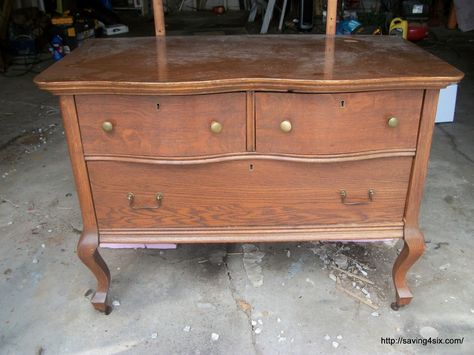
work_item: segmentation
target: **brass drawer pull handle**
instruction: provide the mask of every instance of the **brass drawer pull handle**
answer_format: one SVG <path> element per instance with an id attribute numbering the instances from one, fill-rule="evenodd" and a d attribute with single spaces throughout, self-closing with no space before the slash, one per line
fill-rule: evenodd
<path id="1" fill-rule="evenodd" d="M 388 126 L 391 128 L 396 128 L 398 126 L 399 122 L 398 118 L 394 117 L 390 117 L 387 122 Z"/>
<path id="2" fill-rule="evenodd" d="M 292 124 L 289 120 L 285 120 L 280 123 L 280 130 L 285 133 L 289 133 L 292 129 Z"/>
<path id="3" fill-rule="evenodd" d="M 111 132 L 113 130 L 113 126 L 112 122 L 108 121 L 104 121 L 102 124 L 102 128 L 104 132 Z"/>
<path id="4" fill-rule="evenodd" d="M 127 195 L 127 200 L 128 198 L 130 208 L 137 210 L 144 209 L 157 209 L 161 207 L 161 205 L 163 198 L 163 194 L 160 192 L 156 193 L 155 197 L 156 201 L 156 206 L 147 206 L 137 207 L 134 205 L 135 201 L 135 195 L 131 192 L 130 191 Z"/>
<path id="5" fill-rule="evenodd" d="M 347 197 L 348 195 L 346 191 L 347 190 L 340 190 L 339 194 L 340 194 L 341 199 L 341 203 L 345 204 L 346 205 L 367 205 L 372 202 L 373 202 L 373 198 L 375 194 L 375 190 L 373 189 L 369 189 L 368 192 L 368 201 L 347 201 Z"/>
<path id="6" fill-rule="evenodd" d="M 221 132 L 223 127 L 221 123 L 216 121 L 212 121 L 210 127 L 211 132 L 217 134 Z"/>

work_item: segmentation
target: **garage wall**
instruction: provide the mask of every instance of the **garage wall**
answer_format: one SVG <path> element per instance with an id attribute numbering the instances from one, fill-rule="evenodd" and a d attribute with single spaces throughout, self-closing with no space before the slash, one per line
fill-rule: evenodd
<path id="1" fill-rule="evenodd" d="M 182 9 L 184 11 L 193 11 L 196 7 L 196 1 L 194 0 L 185 0 L 184 5 Z M 224 0 L 207 0 L 205 8 L 207 9 L 211 9 L 215 6 L 223 5 L 225 4 Z M 239 1 L 237 0 L 227 0 L 228 8 L 228 10 L 239 10 Z M 170 3 L 171 8 L 175 9 L 179 7 L 181 0 L 172 0 L 168 3 Z"/>
<path id="2" fill-rule="evenodd" d="M 193 11 L 196 7 L 196 0 L 185 0 L 183 8 L 183 11 Z M 205 8 L 208 9 L 212 9 L 214 6 L 223 5 L 225 4 L 224 0 L 207 0 Z M 379 0 L 364 0 L 363 3 L 366 10 L 370 10 L 370 9 L 379 5 Z M 227 0 L 228 8 L 230 10 L 239 10 L 239 0 Z M 170 0 L 170 5 L 173 9 L 177 9 L 182 1 L 180 0 Z"/>

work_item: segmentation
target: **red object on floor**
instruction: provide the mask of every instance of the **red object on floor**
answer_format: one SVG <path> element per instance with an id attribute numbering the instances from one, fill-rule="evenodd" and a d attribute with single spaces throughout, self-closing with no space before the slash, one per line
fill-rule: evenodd
<path id="1" fill-rule="evenodd" d="M 407 40 L 414 42 L 419 41 L 424 39 L 428 36 L 429 32 L 428 27 L 423 25 L 409 25 L 408 28 Z"/>

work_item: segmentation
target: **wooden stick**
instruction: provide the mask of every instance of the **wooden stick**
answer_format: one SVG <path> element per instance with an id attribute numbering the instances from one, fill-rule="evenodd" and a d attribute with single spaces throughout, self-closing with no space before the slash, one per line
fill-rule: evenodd
<path id="1" fill-rule="evenodd" d="M 448 17 L 447 28 L 452 30 L 456 29 L 457 23 L 457 19 L 456 8 L 453 0 L 451 3 L 451 5 L 449 15 Z"/>
<path id="2" fill-rule="evenodd" d="M 165 36 L 165 24 L 164 15 L 163 0 L 153 0 L 154 23 L 155 25 L 155 36 Z"/>
<path id="3" fill-rule="evenodd" d="M 335 35 L 336 31 L 337 9 L 337 0 L 328 0 L 327 8 L 326 23 L 326 35 Z"/>
<path id="4" fill-rule="evenodd" d="M 347 294 L 354 298 L 370 307 L 375 310 L 379 310 L 379 306 L 370 302 L 354 293 L 344 288 L 338 284 L 336 284 L 336 288 L 341 291 L 342 291 Z"/>
<path id="5" fill-rule="evenodd" d="M 330 266 L 334 269 L 338 271 L 346 274 L 352 277 L 360 280 L 371 285 L 372 285 L 376 284 L 372 281 L 368 279 L 357 275 L 347 271 L 339 268 L 335 266 Z"/>

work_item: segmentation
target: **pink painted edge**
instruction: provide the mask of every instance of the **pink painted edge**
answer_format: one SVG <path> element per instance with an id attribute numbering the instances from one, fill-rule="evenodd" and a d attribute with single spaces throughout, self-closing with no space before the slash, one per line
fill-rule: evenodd
<path id="1" fill-rule="evenodd" d="M 177 244 L 131 244 L 123 243 L 125 244 L 113 243 L 100 243 L 99 247 L 103 248 L 118 249 L 131 249 L 129 248 L 137 249 L 141 248 L 150 249 L 175 249 L 177 248 Z"/>
<path id="2" fill-rule="evenodd" d="M 100 243 L 100 248 L 121 249 L 131 249 L 129 248 L 136 249 L 176 249 L 178 244 L 167 243 L 169 244 L 136 244 L 122 243 L 124 244 L 116 243 Z M 361 243 L 380 242 L 384 242 L 398 240 L 398 237 L 393 239 L 378 239 L 356 240 L 332 240 L 328 241 L 323 239 L 321 242 L 329 243 L 340 242 L 345 243 L 352 242 Z"/>
<path id="3" fill-rule="evenodd" d="M 397 241 L 401 239 L 402 238 L 386 238 L 384 239 L 370 239 L 350 240 L 319 240 L 320 242 L 327 243 L 334 243 L 338 242 L 345 243 L 362 243 L 381 242 L 388 242 Z"/>

